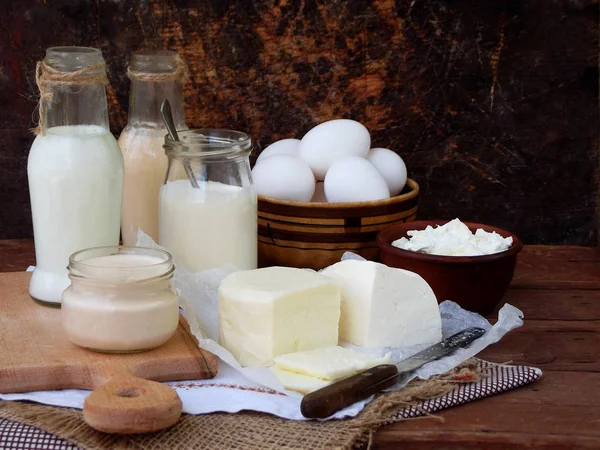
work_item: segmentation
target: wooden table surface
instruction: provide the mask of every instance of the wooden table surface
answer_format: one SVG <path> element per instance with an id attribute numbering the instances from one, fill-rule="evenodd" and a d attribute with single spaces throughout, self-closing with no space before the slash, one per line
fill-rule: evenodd
<path id="1" fill-rule="evenodd" d="M 375 439 L 375 449 L 409 448 L 414 449 L 489 448 L 500 449 L 529 447 L 552 448 L 581 448 L 600 449 L 600 251 L 595 248 L 564 246 L 526 246 L 520 255 L 513 283 L 504 300 L 521 309 L 526 317 L 524 326 L 508 335 L 500 342 L 485 350 L 480 356 L 489 361 L 531 365 L 541 368 L 544 373 L 542 380 L 523 388 L 443 411 L 443 422 L 434 419 L 409 421 L 387 426 L 379 430 Z M 0 272 L 24 270 L 35 262 L 32 241 L 0 241 Z"/>

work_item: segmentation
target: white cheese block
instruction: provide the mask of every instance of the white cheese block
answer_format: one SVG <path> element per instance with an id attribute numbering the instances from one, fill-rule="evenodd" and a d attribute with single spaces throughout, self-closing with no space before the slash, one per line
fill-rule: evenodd
<path id="1" fill-rule="evenodd" d="M 384 364 L 388 362 L 390 357 L 389 353 L 382 357 L 358 353 L 349 349 L 337 346 L 322 348 L 309 351 L 293 353 L 279 356 L 274 358 L 275 364 L 278 369 L 326 380 L 333 381 L 348 377 L 380 364 Z"/>
<path id="2" fill-rule="evenodd" d="M 334 345 L 338 343 L 338 324 L 340 313 L 340 289 L 331 279 L 312 271 L 283 267 L 271 267 L 260 269 L 234 272 L 224 279 L 218 289 L 219 305 L 220 344 L 229 350 L 242 366 L 253 366 L 267 364 L 274 356 L 299 351 Z"/>
<path id="3" fill-rule="evenodd" d="M 275 374 L 284 387 L 286 389 L 302 393 L 307 394 L 333 383 L 333 381 L 309 376 L 288 371 L 282 370 L 275 366 L 271 366 L 269 369 Z"/>
<path id="4" fill-rule="evenodd" d="M 368 348 L 387 347 L 402 347 L 420 344 L 433 344 L 441 340 L 441 319 L 435 294 L 425 280 L 418 274 L 401 269 L 391 268 L 385 265 L 370 261 L 347 260 L 335 264 L 325 269 L 321 273 L 337 281 L 342 290 L 342 300 L 340 324 L 340 338 L 355 345 Z"/>

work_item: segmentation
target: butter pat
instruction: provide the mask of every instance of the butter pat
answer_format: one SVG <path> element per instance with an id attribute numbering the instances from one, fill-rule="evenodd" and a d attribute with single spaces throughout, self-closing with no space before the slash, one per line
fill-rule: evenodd
<path id="1" fill-rule="evenodd" d="M 280 369 L 276 366 L 271 366 L 269 369 L 275 374 L 284 387 L 286 389 L 306 394 L 322 388 L 332 383 L 332 381 L 300 374 Z"/>
<path id="2" fill-rule="evenodd" d="M 313 349 L 326 346 L 336 345 L 338 341 L 338 324 L 340 313 L 340 288 L 329 278 L 309 270 L 280 267 L 271 267 L 260 269 L 235 272 L 229 275 L 223 280 L 218 289 L 219 307 L 220 342 L 222 346 L 229 350 L 242 366 L 254 366 L 268 363 L 273 357 L 288 353 Z"/>
<path id="3" fill-rule="evenodd" d="M 355 345 L 368 348 L 387 347 L 403 347 L 421 344 L 433 344 L 441 340 L 441 320 L 438 304 L 434 293 L 426 281 L 419 274 L 369 261 L 346 260 L 335 264 L 325 269 L 321 273 L 335 280 L 342 288 L 342 301 L 340 323 L 340 338 Z"/>
<path id="4" fill-rule="evenodd" d="M 322 348 L 309 351 L 293 353 L 279 356 L 274 359 L 276 367 L 281 370 L 330 381 L 334 381 L 351 376 L 380 364 L 384 364 L 388 362 L 390 357 L 389 353 L 383 357 L 379 357 L 358 353 L 346 348 L 335 346 Z"/>

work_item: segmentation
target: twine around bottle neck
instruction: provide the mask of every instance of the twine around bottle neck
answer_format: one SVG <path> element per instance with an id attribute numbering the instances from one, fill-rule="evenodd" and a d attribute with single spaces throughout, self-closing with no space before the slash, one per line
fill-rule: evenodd
<path id="1" fill-rule="evenodd" d="M 41 134 L 46 135 L 46 124 L 47 104 L 55 100 L 51 89 L 57 87 L 80 86 L 96 84 L 107 86 L 109 83 L 106 73 L 106 68 L 104 63 L 87 66 L 78 70 L 67 72 L 59 71 L 42 60 L 37 62 L 36 67 L 36 83 L 40 92 L 39 107 L 39 120 L 38 125 L 33 131 L 35 135 Z"/>
<path id="2" fill-rule="evenodd" d="M 155 82 L 178 81 L 183 85 L 186 83 L 189 77 L 189 73 L 187 65 L 183 59 L 178 55 L 174 56 L 173 70 L 168 72 L 159 72 L 161 73 L 146 71 L 135 70 L 128 66 L 127 73 L 128 77 L 132 80 L 147 82 Z"/>

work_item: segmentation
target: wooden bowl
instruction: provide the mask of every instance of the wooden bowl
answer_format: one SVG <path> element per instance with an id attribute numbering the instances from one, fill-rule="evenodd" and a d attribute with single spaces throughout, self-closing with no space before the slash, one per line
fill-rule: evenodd
<path id="1" fill-rule="evenodd" d="M 377 232 L 392 224 L 415 220 L 418 207 L 419 186 L 414 180 L 408 179 L 405 187 L 401 194 L 385 200 L 349 203 L 323 203 L 287 201 L 258 196 L 258 261 L 260 267 L 276 265 L 294 267 L 320 269 L 339 261 L 344 252 L 351 251 L 371 260 L 379 260 L 379 248 L 376 243 Z"/>
<path id="2" fill-rule="evenodd" d="M 438 301 L 451 300 L 468 310 L 477 312 L 484 315 L 492 312 L 503 297 L 513 277 L 517 255 L 523 249 L 523 244 L 515 234 L 497 227 L 476 223 L 464 222 L 473 233 L 478 227 L 488 232 L 494 231 L 504 237 L 512 237 L 513 245 L 505 251 L 489 255 L 473 256 L 449 256 L 431 255 L 402 249 L 392 246 L 392 242 L 403 237 L 408 237 L 407 232 L 411 230 L 421 230 L 429 226 L 442 225 L 448 221 L 433 220 L 431 221 L 415 221 L 408 224 L 399 224 L 388 227 L 380 232 L 377 237 L 377 243 L 381 250 L 381 261 L 388 266 L 405 269 L 419 274 L 427 281 L 435 293 Z"/>

